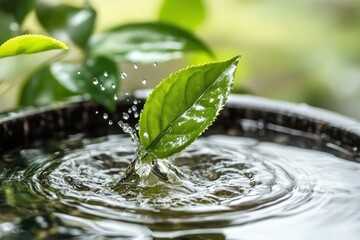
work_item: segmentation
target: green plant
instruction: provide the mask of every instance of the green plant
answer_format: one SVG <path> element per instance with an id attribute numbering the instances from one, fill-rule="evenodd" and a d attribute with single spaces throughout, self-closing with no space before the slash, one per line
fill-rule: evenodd
<path id="1" fill-rule="evenodd" d="M 160 83 L 153 91 L 145 103 L 143 111 L 140 116 L 139 126 L 140 124 L 139 136 L 142 149 L 140 156 L 143 162 L 150 162 L 155 159 L 166 158 L 181 151 L 190 144 L 206 129 L 210 126 L 217 116 L 219 112 L 223 107 L 232 87 L 235 72 L 239 57 L 235 57 L 227 61 L 207 64 L 200 66 L 194 66 L 178 71 Z"/>
<path id="2" fill-rule="evenodd" d="M 181 56 L 186 52 L 201 51 L 211 56 L 213 55 L 210 49 L 200 40 L 187 30 L 175 26 L 176 22 L 168 23 L 166 16 L 161 18 L 161 22 L 132 23 L 115 26 L 109 30 L 93 34 L 97 16 L 96 11 L 91 5 L 89 0 L 85 0 L 82 7 L 76 7 L 56 2 L 45 0 L 0 0 L 0 17 L 6 15 L 13 26 L 18 26 L 14 32 L 15 27 L 8 29 L 8 38 L 18 34 L 22 31 L 20 27 L 27 13 L 34 10 L 41 26 L 52 36 L 65 42 L 81 54 L 74 59 L 62 61 L 52 60 L 34 71 L 25 81 L 21 89 L 19 100 L 19 105 L 41 105 L 48 104 L 54 101 L 60 101 L 70 96 L 87 94 L 94 100 L 111 110 L 115 108 L 114 94 L 119 91 L 121 78 L 119 76 L 121 63 L 127 62 L 142 63 L 166 61 Z M 163 6 L 169 5 L 171 1 L 165 0 Z M 164 9 L 161 14 L 170 10 Z M 198 10 L 203 11 L 200 4 Z M 199 23 L 199 18 L 195 24 Z"/>

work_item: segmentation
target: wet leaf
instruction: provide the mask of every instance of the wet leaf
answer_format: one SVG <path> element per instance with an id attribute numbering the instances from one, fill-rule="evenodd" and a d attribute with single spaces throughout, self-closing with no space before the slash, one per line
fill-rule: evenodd
<path id="1" fill-rule="evenodd" d="M 186 52 L 202 51 L 212 55 L 212 53 L 206 45 L 192 34 L 175 26 L 163 23 L 134 23 L 120 26 L 110 30 L 92 36 L 89 42 L 89 52 L 95 55 L 101 55 L 106 54 L 111 56 L 115 56 L 118 61 L 129 62 L 140 62 L 144 63 L 164 61 L 180 57 Z"/>
<path id="2" fill-rule="evenodd" d="M 62 49 L 66 50 L 69 48 L 65 44 L 53 38 L 40 35 L 28 34 L 27 35 L 23 35 L 12 38 L 3 43 L 0 47 L 0 58 L 4 57 L 13 56 L 21 54 L 27 54 L 36 53 L 44 51 L 58 49 Z"/>
<path id="3" fill-rule="evenodd" d="M 204 4 L 202 0 L 164 0 L 161 6 L 159 14 L 159 20 L 163 22 L 167 22 L 189 30 L 193 30 L 205 20 L 205 8 Z M 184 13 L 186 13 L 186 17 L 184 17 Z"/>
<path id="4" fill-rule="evenodd" d="M 27 14 L 30 12 L 34 5 L 34 0 L 0 0 L 0 9 L 1 9 L 5 12 L 13 16 L 17 22 L 17 23 L 22 24 Z"/>
<path id="5" fill-rule="evenodd" d="M 32 105 L 33 106 L 41 106 L 46 105 L 53 102 L 63 100 L 68 97 L 74 95 L 74 93 L 72 93 L 61 85 L 53 76 L 50 71 L 49 67 L 48 65 L 41 68 L 29 76 L 21 90 L 19 102 L 19 105 L 24 106 Z"/>
<path id="6" fill-rule="evenodd" d="M 112 60 L 105 57 L 99 57 L 89 60 L 85 65 L 66 63 L 54 63 L 51 67 L 51 72 L 53 75 L 63 86 L 72 91 L 82 95 L 87 94 L 95 101 L 105 106 L 111 111 L 115 110 L 115 104 L 114 96 L 119 89 L 120 81 L 118 74 L 119 73 L 117 65 Z"/>
<path id="7" fill-rule="evenodd" d="M 141 144 L 144 150 L 142 157 L 142 161 L 146 162 L 150 161 L 154 158 L 166 158 L 182 150 L 195 140 L 206 128 L 212 124 L 219 112 L 224 105 L 231 89 L 239 56 L 226 61 L 207 64 L 199 66 L 195 66 L 184 69 L 171 75 L 156 87 L 146 101 L 144 108 L 139 120 L 140 128 L 139 135 Z"/>
<path id="8" fill-rule="evenodd" d="M 88 40 L 94 29 L 96 17 L 96 12 L 90 5 L 87 0 L 82 8 L 75 7 L 62 4 L 55 4 L 51 1 L 43 0 L 38 0 L 36 6 L 36 14 L 39 21 L 44 28 L 55 37 L 65 41 L 71 40 L 81 48 L 85 48 Z"/>

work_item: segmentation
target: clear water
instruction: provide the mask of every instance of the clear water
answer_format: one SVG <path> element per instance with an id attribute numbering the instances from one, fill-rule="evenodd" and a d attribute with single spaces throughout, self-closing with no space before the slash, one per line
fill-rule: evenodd
<path id="1" fill-rule="evenodd" d="M 36 143 L 32 148 L 11 153 L 3 157 L 0 162 L 0 239 L 149 239 L 340 239 L 360 239 L 360 164 L 341 159 L 327 153 L 261 142 L 247 138 L 223 136 L 212 136 L 200 138 L 173 160 L 178 169 L 183 174 L 171 184 L 161 181 L 153 181 L 151 175 L 143 181 L 134 179 L 117 183 L 133 159 L 136 147 L 128 136 L 116 135 L 89 138 L 83 135 L 73 135 L 64 139 Z M 149 168 L 142 166 L 143 171 Z"/>

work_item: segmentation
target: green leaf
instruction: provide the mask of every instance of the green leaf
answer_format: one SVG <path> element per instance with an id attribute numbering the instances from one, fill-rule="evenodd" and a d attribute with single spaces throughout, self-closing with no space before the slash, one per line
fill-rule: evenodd
<path id="1" fill-rule="evenodd" d="M 75 95 L 61 85 L 58 82 L 53 76 L 50 71 L 49 67 L 48 65 L 41 68 L 32 74 L 25 82 L 21 90 L 19 102 L 19 105 L 24 106 L 32 105 L 33 106 L 41 106 L 46 105 L 53 102 L 63 100 L 67 97 Z"/>
<path id="2" fill-rule="evenodd" d="M 195 140 L 204 130 L 210 126 L 224 105 L 231 89 L 239 56 L 224 62 L 219 62 L 198 66 L 189 67 L 173 74 L 168 78 L 163 81 L 156 87 L 148 98 L 145 104 L 139 120 L 140 127 L 139 134 L 141 145 L 144 150 L 142 154 L 142 161 L 148 162 L 155 158 L 166 158 L 182 150 Z"/>
<path id="3" fill-rule="evenodd" d="M 4 43 L 4 42 L 10 38 L 14 37 L 20 34 L 20 26 L 16 21 L 14 17 L 0 10 L 0 44 Z"/>
<path id="4" fill-rule="evenodd" d="M 21 54 L 27 54 L 36 53 L 44 51 L 58 49 L 62 49 L 66 50 L 69 48 L 65 44 L 53 38 L 40 35 L 27 34 L 12 38 L 7 41 L 0 46 L 0 58 L 4 57 L 13 56 Z"/>
<path id="5" fill-rule="evenodd" d="M 92 33 L 94 29 L 96 17 L 96 12 L 90 5 L 86 0 L 84 7 L 80 8 L 66 5 L 62 4 L 55 4 L 51 1 L 45 0 L 38 0 L 36 6 L 36 15 L 41 25 L 52 35 L 64 41 L 71 40 L 81 48 L 85 48 L 88 40 Z"/>
<path id="6" fill-rule="evenodd" d="M 202 0 L 164 0 L 161 6 L 159 14 L 159 20 L 165 22 L 171 23 L 173 24 L 189 30 L 193 30 L 205 20 L 205 8 L 204 4 Z M 184 13 L 187 13 L 185 18 Z"/>
<path id="7" fill-rule="evenodd" d="M 34 0 L 0 0 L 0 9 L 1 9 L 5 12 L 10 14 L 11 15 L 16 19 L 17 23 L 22 24 L 23 21 L 26 16 L 31 10 L 32 9 L 34 4 Z"/>
<path id="8" fill-rule="evenodd" d="M 94 59 L 91 59 L 84 65 L 65 63 L 55 63 L 51 65 L 51 73 L 62 85 L 73 92 L 80 94 L 88 94 L 92 99 L 108 108 L 109 110 L 114 111 L 116 103 L 115 104 L 114 96 L 118 91 L 120 83 L 118 67 L 112 60 L 105 57 L 98 57 Z M 93 82 L 95 77 L 99 83 L 95 85 Z M 104 86 L 104 91 L 100 88 Z"/>
<path id="9" fill-rule="evenodd" d="M 186 52 L 202 51 L 212 55 L 212 53 L 206 45 L 192 34 L 175 26 L 163 23 L 134 23 L 120 26 L 110 30 L 98 34 L 91 37 L 89 43 L 89 52 L 95 55 L 101 55 L 106 54 L 111 56 L 115 56 L 118 61 L 146 63 L 157 61 L 164 61 L 180 57 Z"/>

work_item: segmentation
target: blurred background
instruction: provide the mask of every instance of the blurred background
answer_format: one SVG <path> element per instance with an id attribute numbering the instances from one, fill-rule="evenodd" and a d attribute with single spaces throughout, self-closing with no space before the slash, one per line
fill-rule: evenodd
<path id="1" fill-rule="evenodd" d="M 270 98 L 303 103 L 324 108 L 347 115 L 360 120 L 360 0 L 242 0 L 202 0 L 202 11 L 195 26 L 186 26 L 187 15 L 194 8 L 190 0 L 187 9 L 180 9 L 172 16 L 175 20 L 175 24 L 179 24 L 191 31 L 212 49 L 218 60 L 223 60 L 239 54 L 242 56 L 236 77 L 235 92 L 244 92 Z M 166 17 L 162 12 L 164 0 L 134 0 L 130 1 L 120 0 L 93 0 L 89 1 L 97 12 L 96 31 L 101 31 L 124 23 L 155 21 Z M 30 56 L 26 55 L 9 58 L 0 59 L 0 111 L 15 108 L 23 79 L 41 64 L 59 56 L 58 52 L 54 51 Z M 179 59 L 159 63 L 155 69 L 152 64 L 142 64 L 136 72 L 131 64 L 123 64 L 120 69 L 130 76 L 121 83 L 121 91 L 130 91 L 137 88 L 152 87 L 170 73 L 190 64 L 199 63 L 212 60 L 204 54 L 194 53 Z M 27 14 L 22 27 L 23 31 L 34 33 L 44 33 L 33 12 Z M 60 1 L 75 6 L 82 6 L 83 0 Z M 75 46 L 70 46 L 75 50 L 65 58 L 72 59 L 78 58 Z M 142 86 L 140 78 L 148 78 L 148 85 Z M 0 24 L 11 24 L 6 21 L 3 13 L 1 13 L 2 20 Z M 12 24 L 12 28 L 18 28 L 17 24 Z"/>

